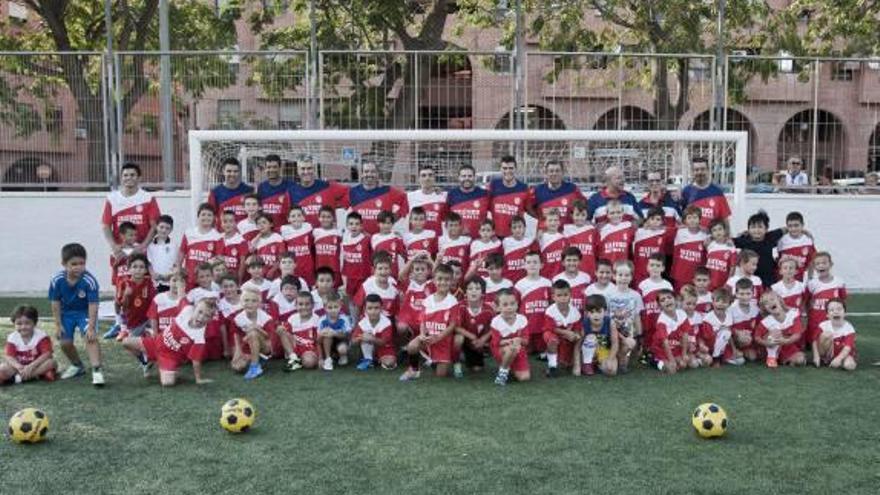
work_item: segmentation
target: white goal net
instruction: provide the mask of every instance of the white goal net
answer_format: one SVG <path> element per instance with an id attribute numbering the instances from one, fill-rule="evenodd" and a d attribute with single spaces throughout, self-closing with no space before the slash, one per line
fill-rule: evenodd
<path id="1" fill-rule="evenodd" d="M 543 182 L 543 166 L 550 160 L 562 161 L 567 176 L 587 191 L 600 188 L 605 169 L 615 164 L 623 170 L 628 187 L 638 196 L 645 189 L 647 173 L 660 171 L 671 189 L 689 182 L 691 160 L 697 156 L 706 157 L 710 163 L 714 182 L 724 188 L 732 197 L 735 211 L 745 199 L 748 136 L 746 132 L 718 131 L 587 131 L 565 130 L 380 130 L 376 131 L 302 130 L 253 131 L 249 130 L 200 130 L 189 132 L 190 172 L 193 212 L 212 186 L 222 181 L 221 168 L 224 159 L 235 157 L 244 165 L 244 180 L 254 184 L 262 180 L 262 166 L 267 155 L 276 154 L 282 159 L 285 176 L 293 178 L 297 161 L 311 160 L 323 178 L 356 183 L 360 163 L 371 161 L 378 165 L 383 182 L 405 188 L 415 188 L 418 167 L 428 165 L 436 170 L 438 184 L 447 186 L 456 183 L 459 166 L 470 165 L 476 169 L 479 184 L 497 175 L 501 157 L 511 155 L 517 158 L 519 177 L 532 184 Z"/>

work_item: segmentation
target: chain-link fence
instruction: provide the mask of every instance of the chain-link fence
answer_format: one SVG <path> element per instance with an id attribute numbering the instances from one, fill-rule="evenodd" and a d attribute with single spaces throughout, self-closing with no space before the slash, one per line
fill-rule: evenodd
<path id="1" fill-rule="evenodd" d="M 786 190 L 782 171 L 800 161 L 811 185 L 828 183 L 830 188 L 862 184 L 866 172 L 880 169 L 880 60 L 748 56 L 737 52 L 727 55 L 721 72 L 713 55 L 527 52 L 523 58 L 523 80 L 516 84 L 515 54 L 505 51 L 323 51 L 312 61 L 304 51 L 216 51 L 208 52 L 88 53 L 0 52 L 0 190 L 106 188 L 115 181 L 115 169 L 126 159 L 142 164 L 147 184 L 159 187 L 186 187 L 186 134 L 190 129 L 464 129 L 739 130 L 749 132 L 750 181 L 759 190 Z M 571 160 L 575 151 L 559 143 L 498 144 L 488 155 L 468 147 L 437 149 L 421 145 L 406 152 L 405 164 L 392 161 L 381 165 L 387 179 L 411 186 L 418 164 L 442 161 L 449 166 L 440 173 L 451 177 L 460 164 L 478 164 L 478 172 L 489 173 L 500 156 L 513 153 L 536 168 L 545 159 Z M 593 163 L 621 165 L 633 181 L 669 162 L 660 153 L 628 147 L 627 152 L 610 147 L 587 150 Z M 167 56 L 170 79 L 170 156 L 163 157 L 164 139 L 161 61 Z M 719 174 L 732 173 L 730 162 L 716 168 Z M 523 173 L 539 176 L 538 168 Z"/>

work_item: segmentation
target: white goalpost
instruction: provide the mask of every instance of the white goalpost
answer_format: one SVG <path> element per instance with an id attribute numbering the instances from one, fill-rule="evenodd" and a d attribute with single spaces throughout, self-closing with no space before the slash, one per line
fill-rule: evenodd
<path id="1" fill-rule="evenodd" d="M 531 183 L 543 181 L 542 168 L 548 160 L 559 160 L 565 165 L 567 177 L 587 190 L 596 188 L 606 167 L 616 165 L 623 169 L 628 185 L 639 187 L 649 172 L 658 171 L 674 184 L 684 185 L 689 179 L 691 157 L 706 156 L 712 168 L 713 178 L 731 196 L 734 213 L 738 218 L 744 207 L 747 179 L 748 133 L 735 131 L 604 131 L 582 130 L 189 130 L 189 176 L 193 216 L 212 186 L 221 181 L 220 170 L 223 160 L 233 156 L 243 163 L 243 177 L 254 183 L 261 180 L 261 167 L 266 155 L 277 154 L 286 165 L 307 159 L 318 165 L 322 177 L 350 181 L 359 164 L 368 160 L 377 164 L 385 182 L 401 187 L 414 186 L 417 168 L 426 163 L 437 170 L 440 184 L 455 183 L 458 168 L 465 164 L 473 166 L 481 179 L 497 171 L 501 156 L 514 155 L 517 159 L 519 176 Z"/>

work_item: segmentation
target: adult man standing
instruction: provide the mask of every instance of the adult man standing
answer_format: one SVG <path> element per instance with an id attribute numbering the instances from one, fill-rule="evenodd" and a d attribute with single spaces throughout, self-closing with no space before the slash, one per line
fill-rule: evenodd
<path id="1" fill-rule="evenodd" d="M 588 201 L 588 212 L 594 223 L 598 225 L 607 222 L 607 203 L 611 200 L 617 200 L 622 204 L 624 212 L 624 220 L 632 222 L 642 217 L 642 213 L 638 207 L 638 203 L 634 195 L 624 189 L 625 183 L 624 175 L 622 169 L 617 166 L 610 166 L 605 171 L 605 183 L 604 187 L 590 197 Z"/>
<path id="2" fill-rule="evenodd" d="M 125 163 L 121 168 L 119 189 L 110 193 L 105 200 L 101 221 L 104 236 L 114 256 L 118 258 L 121 254 L 122 241 L 119 231 L 119 226 L 126 221 L 134 224 L 136 232 L 137 251 L 145 252 L 147 246 L 152 239 L 160 213 L 157 201 L 150 193 L 145 191 L 140 187 L 141 169 L 136 163 Z"/>
<path id="3" fill-rule="evenodd" d="M 254 192 L 253 187 L 241 181 L 242 169 L 241 163 L 235 157 L 225 158 L 222 167 L 223 183 L 217 185 L 210 191 L 208 201 L 215 209 L 218 228 L 221 224 L 223 212 L 230 211 L 234 213 L 236 224 L 245 218 L 247 214 L 244 209 L 244 196 Z"/>
<path id="4" fill-rule="evenodd" d="M 434 168 L 426 164 L 420 164 L 418 172 L 419 189 L 407 193 L 407 200 L 410 211 L 416 207 L 421 207 L 425 210 L 426 216 L 425 228 L 432 230 L 436 233 L 438 238 L 442 235 L 442 223 L 445 215 L 447 194 L 436 187 L 435 176 L 436 174 Z"/>
<path id="5" fill-rule="evenodd" d="M 569 181 L 564 180 L 564 168 L 562 163 L 556 159 L 546 162 L 545 169 L 546 182 L 536 186 L 534 190 L 533 205 L 539 221 L 539 228 L 543 223 L 544 211 L 551 208 L 556 208 L 559 212 L 562 226 L 571 222 L 571 216 L 572 206 L 575 201 L 585 199 L 576 185 Z"/>
<path id="6" fill-rule="evenodd" d="M 488 215 L 490 200 L 489 194 L 485 189 L 475 186 L 475 169 L 469 165 L 463 165 L 459 170 L 459 186 L 449 190 L 447 194 L 447 210 L 460 214 L 463 233 L 473 239 L 479 238 L 479 225 Z"/>
<path id="7" fill-rule="evenodd" d="M 282 176 L 282 165 L 281 158 L 275 154 L 270 154 L 265 157 L 264 172 L 267 178 L 258 185 L 257 193 L 261 203 L 263 212 L 271 217 L 276 231 L 280 230 L 281 226 L 287 223 L 287 216 L 290 209 L 290 203 L 289 190 L 293 182 Z"/>
<path id="8" fill-rule="evenodd" d="M 364 231 L 371 235 L 375 234 L 379 231 L 377 218 L 381 211 L 391 211 L 398 219 L 408 213 L 407 194 L 401 190 L 387 185 L 380 185 L 378 168 L 375 162 L 367 160 L 362 163 L 360 177 L 361 183 L 348 190 L 347 203 L 351 211 L 359 213 L 362 217 L 362 226 Z"/>
<path id="9" fill-rule="evenodd" d="M 638 206 L 643 218 L 652 208 L 662 208 L 664 212 L 664 222 L 666 227 L 670 229 L 674 229 L 679 221 L 680 217 L 679 204 L 675 201 L 667 190 L 661 172 L 650 172 L 647 176 L 648 190 L 645 196 L 639 201 Z"/>
<path id="10" fill-rule="evenodd" d="M 787 169 L 785 172 L 785 187 L 800 187 L 809 185 L 809 179 L 807 174 L 802 169 L 803 162 L 801 158 L 797 156 L 791 156 L 787 162 Z"/>
<path id="11" fill-rule="evenodd" d="M 710 182 L 710 173 L 708 160 L 704 157 L 697 157 L 692 160 L 692 168 L 693 182 L 684 188 L 682 192 L 682 209 L 692 205 L 699 207 L 701 211 L 701 228 L 706 229 L 713 220 L 720 219 L 727 220 L 731 214 L 730 208 L 722 189 L 716 185 Z"/>
<path id="12" fill-rule="evenodd" d="M 490 200 L 490 210 L 495 226 L 496 235 L 500 237 L 506 237 L 510 235 L 510 227 L 511 219 L 516 216 L 522 216 L 528 212 L 532 215 L 533 191 L 527 184 L 516 177 L 516 161 L 513 156 L 507 155 L 502 157 L 500 167 L 501 177 L 493 179 L 490 183 L 488 189 Z"/>
<path id="13" fill-rule="evenodd" d="M 297 167 L 299 182 L 291 184 L 290 191 L 290 198 L 293 204 L 299 205 L 303 210 L 305 219 L 313 228 L 319 226 L 318 218 L 319 210 L 324 206 L 329 206 L 335 209 L 346 207 L 348 187 L 344 185 L 317 178 L 315 166 L 311 160 L 298 162 Z"/>

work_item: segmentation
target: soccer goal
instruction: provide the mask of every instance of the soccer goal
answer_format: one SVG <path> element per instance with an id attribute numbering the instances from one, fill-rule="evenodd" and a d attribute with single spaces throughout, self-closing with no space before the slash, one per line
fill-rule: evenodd
<path id="1" fill-rule="evenodd" d="M 253 183 L 262 181 L 262 166 L 267 155 L 274 154 L 280 156 L 287 177 L 293 177 L 296 161 L 311 160 L 323 178 L 355 183 L 360 164 L 370 160 L 378 166 L 383 182 L 405 188 L 415 187 L 418 168 L 426 164 L 435 169 L 439 186 L 457 183 L 458 168 L 469 164 L 476 170 L 478 184 L 497 176 L 501 156 L 512 155 L 517 159 L 519 178 L 533 184 L 544 181 L 543 167 L 549 160 L 557 160 L 563 163 L 567 177 L 586 191 L 594 190 L 601 186 L 605 169 L 611 166 L 621 167 L 628 186 L 638 196 L 645 191 L 648 172 L 662 172 L 671 190 L 684 185 L 690 180 L 690 160 L 699 155 L 709 159 L 714 182 L 722 187 L 732 198 L 734 212 L 742 211 L 746 193 L 748 133 L 732 131 L 591 131 L 569 130 L 197 130 L 189 132 L 189 150 L 192 211 L 203 201 L 211 187 L 222 180 L 221 165 L 226 158 L 235 157 L 243 164 L 244 180 Z"/>

